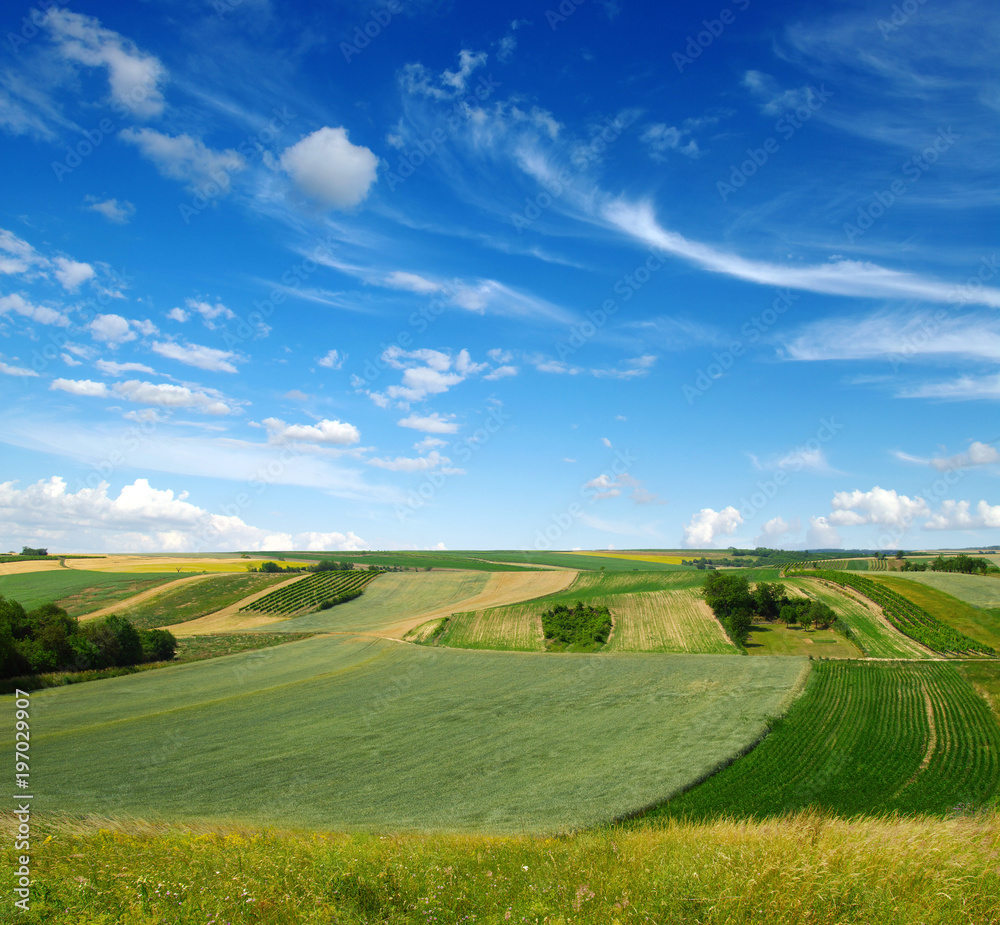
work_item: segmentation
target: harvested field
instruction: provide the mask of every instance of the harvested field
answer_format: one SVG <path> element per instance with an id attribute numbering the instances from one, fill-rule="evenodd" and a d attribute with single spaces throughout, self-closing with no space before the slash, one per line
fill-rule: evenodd
<path id="1" fill-rule="evenodd" d="M 611 608 L 615 621 L 614 629 L 607 647 L 611 651 L 679 652 L 702 653 L 732 653 L 736 650 L 698 590 L 692 589 L 621 594 L 595 601 Z"/>

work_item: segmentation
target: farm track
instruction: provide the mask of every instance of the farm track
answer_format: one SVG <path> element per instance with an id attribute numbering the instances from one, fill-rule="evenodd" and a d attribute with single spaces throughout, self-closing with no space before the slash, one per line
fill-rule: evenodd
<path id="1" fill-rule="evenodd" d="M 213 577 L 212 573 L 204 575 L 200 574 L 186 577 L 149 589 L 117 603 L 80 616 L 79 619 L 83 621 L 95 619 L 122 612 L 162 594 L 194 582 Z"/>

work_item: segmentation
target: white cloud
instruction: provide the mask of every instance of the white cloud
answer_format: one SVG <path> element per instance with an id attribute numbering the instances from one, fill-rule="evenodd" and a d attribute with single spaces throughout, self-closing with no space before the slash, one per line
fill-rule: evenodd
<path id="1" fill-rule="evenodd" d="M 194 388 L 167 383 L 156 384 L 137 380 L 130 380 L 113 385 L 113 391 L 116 396 L 138 404 L 143 404 L 169 408 L 189 408 L 198 410 L 205 414 L 220 416 L 232 414 L 237 410 L 236 405 L 215 390 Z"/>
<path id="2" fill-rule="evenodd" d="M 54 260 L 55 268 L 54 272 L 57 279 L 67 291 L 75 292 L 83 282 L 93 278 L 95 274 L 93 267 L 87 263 L 79 262 L 63 257 L 57 256 Z"/>
<path id="3" fill-rule="evenodd" d="M 684 538 L 683 543 L 686 548 L 702 548 L 711 546 L 718 535 L 729 536 L 733 534 L 738 526 L 743 523 L 743 519 L 738 510 L 732 506 L 728 506 L 719 511 L 709 508 L 705 508 L 695 514 L 689 522 L 684 525 Z"/>
<path id="4" fill-rule="evenodd" d="M 946 500 L 942 502 L 940 511 L 929 518 L 924 525 L 926 529 L 995 529 L 1000 527 L 1000 505 L 992 505 L 981 499 L 973 510 L 969 501 L 960 501 Z"/>
<path id="5" fill-rule="evenodd" d="M 215 330 L 217 326 L 215 322 L 220 319 L 224 321 L 233 320 L 237 317 L 234 312 L 220 302 L 213 304 L 200 300 L 188 298 L 185 303 L 189 311 L 177 309 L 172 310 L 179 313 L 178 315 L 168 314 L 173 320 L 186 321 L 190 311 L 197 312 L 201 317 L 205 326 L 211 330 Z M 184 315 L 183 319 L 179 315 Z"/>
<path id="6" fill-rule="evenodd" d="M 346 209 L 356 206 L 366 198 L 376 178 L 378 159 L 368 148 L 351 144 L 346 129 L 324 127 L 303 138 L 283 152 L 280 158 L 281 165 L 302 192 L 328 207 Z"/>
<path id="7" fill-rule="evenodd" d="M 387 287 L 410 291 L 422 294 L 427 294 L 438 291 L 442 288 L 441 284 L 431 281 L 420 275 L 402 271 L 395 271 L 388 274 L 383 281 Z"/>
<path id="8" fill-rule="evenodd" d="M 413 445 L 418 452 L 424 453 L 429 450 L 447 445 L 447 441 L 433 436 L 427 436 Z"/>
<path id="9" fill-rule="evenodd" d="M 20 275 L 40 265 L 46 265 L 49 261 L 38 253 L 31 244 L 8 230 L 0 228 L 0 272 L 9 275 Z"/>
<path id="10" fill-rule="evenodd" d="M 666 152 L 675 151 L 691 158 L 697 158 L 700 153 L 697 142 L 688 136 L 691 132 L 687 129 L 668 126 L 664 123 L 649 124 L 640 136 L 640 141 L 646 146 L 650 156 L 654 161 L 661 162 L 666 161 Z"/>
<path id="11" fill-rule="evenodd" d="M 621 495 L 622 491 L 613 478 L 605 473 L 603 473 L 596 478 L 585 483 L 584 488 L 590 490 L 590 497 L 596 500 L 617 497 Z"/>
<path id="12" fill-rule="evenodd" d="M 268 430 L 268 442 L 280 444 L 294 441 L 339 446 L 345 446 L 360 442 L 360 432 L 354 425 L 336 420 L 323 419 L 314 425 L 300 424 L 288 424 L 279 418 L 267 418 L 262 422 Z"/>
<path id="13" fill-rule="evenodd" d="M 425 471 L 450 464 L 450 459 L 439 454 L 437 450 L 432 450 L 427 456 L 418 458 L 398 457 L 394 459 L 373 458 L 368 460 L 369 465 L 391 471 L 408 472 Z"/>
<path id="14" fill-rule="evenodd" d="M 917 497 L 912 499 L 905 495 L 900 495 L 893 489 L 889 491 L 876 486 L 866 493 L 859 490 L 848 492 L 844 491 L 835 493 L 831 505 L 833 510 L 828 519 L 830 524 L 840 526 L 852 526 L 870 524 L 907 527 L 916 518 L 930 514 L 927 503 L 923 498 Z"/>
<path id="15" fill-rule="evenodd" d="M 930 465 L 940 471 L 945 471 L 983 465 L 1000 464 L 1000 451 L 990 444 L 973 441 L 966 452 L 946 458 L 936 458 L 930 460 Z"/>
<path id="16" fill-rule="evenodd" d="M 111 98 L 125 104 L 134 115 L 141 118 L 149 118 L 161 114 L 164 103 L 160 85 L 167 77 L 166 70 L 156 57 L 140 52 L 133 42 L 113 31 L 101 26 L 98 19 L 54 7 L 45 18 L 44 23 L 56 44 L 58 52 L 65 60 L 93 67 L 107 67 Z"/>
<path id="17" fill-rule="evenodd" d="M 457 432 L 459 426 L 454 420 L 455 415 L 441 415 L 438 411 L 425 415 L 412 414 L 397 422 L 400 426 L 434 434 L 453 434 Z"/>
<path id="18" fill-rule="evenodd" d="M 177 361 L 190 366 L 210 371 L 234 373 L 238 370 L 232 362 L 237 356 L 232 352 L 190 343 L 180 344 L 173 342 L 154 342 L 151 347 L 154 352 L 163 357 Z"/>
<path id="19" fill-rule="evenodd" d="M 22 316 L 42 324 L 48 324 L 63 327 L 69 326 L 70 322 L 66 315 L 49 307 L 36 305 L 23 298 L 20 294 L 15 293 L 10 295 L 0 296 L 0 316 L 12 310 Z"/>
<path id="20" fill-rule="evenodd" d="M 646 355 L 626 360 L 623 368 L 592 369 L 591 374 L 598 378 L 606 378 L 629 379 L 647 375 L 655 364 L 658 358 L 654 355 Z"/>
<path id="21" fill-rule="evenodd" d="M 601 437 L 601 441 L 604 446 L 608 448 L 613 448 L 613 445 L 609 438 L 605 437 Z"/>
<path id="22" fill-rule="evenodd" d="M 755 539 L 755 545 L 760 546 L 768 546 L 779 541 L 783 537 L 793 531 L 794 527 L 779 516 L 770 519 L 763 525 L 761 533 Z"/>
<path id="23" fill-rule="evenodd" d="M 613 227 L 625 234 L 659 250 L 674 255 L 708 270 L 759 284 L 837 295 L 873 298 L 919 299 L 931 302 L 948 303 L 955 301 L 957 287 L 953 284 L 907 272 L 892 270 L 870 262 L 835 258 L 822 265 L 784 265 L 745 258 L 699 242 L 689 240 L 680 234 L 660 227 L 650 202 L 629 202 L 621 198 L 604 203 L 601 216 Z M 967 297 L 967 304 L 1000 307 L 1000 290 L 983 287 Z"/>
<path id="24" fill-rule="evenodd" d="M 101 359 L 96 361 L 95 366 L 100 372 L 110 376 L 117 376 L 127 372 L 139 372 L 149 374 L 156 374 L 153 369 L 143 364 L 135 362 L 120 363 Z"/>
<path id="25" fill-rule="evenodd" d="M 120 224 L 127 224 L 135 214 L 135 206 L 130 202 L 126 200 L 120 202 L 113 197 L 102 201 L 93 196 L 86 196 L 84 201 L 88 203 L 86 209 L 97 212 L 113 223 Z"/>
<path id="26" fill-rule="evenodd" d="M 343 533 L 337 532 L 308 532 L 295 535 L 295 548 L 310 551 L 355 551 L 369 549 L 369 544 L 352 532 Z"/>
<path id="27" fill-rule="evenodd" d="M 212 182 L 223 191 L 227 190 L 231 182 L 230 174 L 243 171 L 246 165 L 244 158 L 234 150 L 215 151 L 209 148 L 200 140 L 185 134 L 172 136 L 147 128 L 138 129 L 127 128 L 118 133 L 122 140 L 136 145 L 144 156 L 149 159 L 163 176 L 185 183 L 192 189 Z"/>
<path id="28" fill-rule="evenodd" d="M 123 486 L 116 497 L 111 494 L 108 482 L 102 482 L 95 488 L 82 488 L 75 493 L 68 491 L 64 478 L 54 476 L 19 490 L 12 481 L 0 483 L 0 517 L 24 537 L 39 535 L 51 538 L 70 549 L 129 551 L 190 551 L 194 549 L 288 549 L 293 543 L 289 534 L 271 532 L 248 525 L 239 517 L 214 514 L 188 501 L 186 493 L 152 487 L 147 479 L 137 479 L 130 485 Z"/>
<path id="29" fill-rule="evenodd" d="M 381 360 L 390 367 L 403 370 L 402 384 L 388 386 L 384 393 L 369 393 L 370 397 L 378 403 L 390 399 L 403 403 L 421 401 L 429 396 L 442 394 L 471 376 L 480 373 L 489 368 L 487 363 L 478 364 L 473 362 L 467 350 L 463 349 L 456 355 L 426 348 L 410 351 L 406 351 L 393 344 L 382 353 Z"/>
<path id="30" fill-rule="evenodd" d="M 950 381 L 938 383 L 930 383 L 903 390 L 898 394 L 904 398 L 928 398 L 955 401 L 964 400 L 1000 400 L 1000 374 L 991 374 L 986 376 L 964 375 Z"/>
<path id="31" fill-rule="evenodd" d="M 464 92 L 468 79 L 477 68 L 484 66 L 488 55 L 484 52 L 475 53 L 467 49 L 460 49 L 458 69 L 454 71 L 446 70 L 436 79 L 421 63 L 412 63 L 405 65 L 401 74 L 401 83 L 406 92 L 412 95 L 428 97 L 441 100 L 454 98 Z"/>
<path id="32" fill-rule="evenodd" d="M 39 377 L 36 371 L 22 367 L 12 366 L 0 361 L 0 373 L 7 375 L 19 377 Z"/>
<path id="33" fill-rule="evenodd" d="M 87 327 L 94 339 L 108 344 L 113 347 L 135 339 L 137 335 L 132 329 L 127 319 L 117 314 L 98 314 Z"/>
<path id="34" fill-rule="evenodd" d="M 842 542 L 836 529 L 828 521 L 826 517 L 810 517 L 806 538 L 807 548 L 815 549 L 836 548 L 842 548 Z"/>
<path id="35" fill-rule="evenodd" d="M 341 368 L 346 355 L 341 355 L 336 349 L 332 349 L 326 354 L 317 360 L 318 364 L 325 368 L 336 370 Z"/>
<path id="36" fill-rule="evenodd" d="M 518 367 L 508 365 L 504 365 L 496 368 L 483 378 L 487 381 L 495 381 L 504 378 L 516 376 L 519 372 Z"/>
<path id="37" fill-rule="evenodd" d="M 792 89 L 782 90 L 774 78 L 760 71 L 748 70 L 745 74 L 741 84 L 761 101 L 760 108 L 764 114 L 774 116 L 809 105 L 817 98 L 812 88 L 806 86 Z M 817 110 L 817 105 L 810 107 Z"/>
<path id="38" fill-rule="evenodd" d="M 82 396 L 95 397 L 109 397 L 109 390 L 105 383 L 88 380 L 73 380 L 62 378 L 56 378 L 50 385 L 50 390 L 59 390 Z"/>

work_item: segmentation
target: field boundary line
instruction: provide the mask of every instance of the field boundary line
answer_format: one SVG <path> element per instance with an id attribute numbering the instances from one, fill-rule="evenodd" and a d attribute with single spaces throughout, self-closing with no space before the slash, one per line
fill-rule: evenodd
<path id="1" fill-rule="evenodd" d="M 213 573 L 199 574 L 174 580 L 139 593 L 112 606 L 106 606 L 92 612 L 79 616 L 80 621 L 91 620 L 110 615 L 147 601 L 161 594 L 190 583 L 212 577 Z M 140 578 L 142 573 L 136 573 Z"/>

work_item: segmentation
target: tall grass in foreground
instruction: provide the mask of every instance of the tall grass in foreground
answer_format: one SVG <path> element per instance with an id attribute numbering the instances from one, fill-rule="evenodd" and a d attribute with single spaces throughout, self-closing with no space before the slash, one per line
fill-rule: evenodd
<path id="1" fill-rule="evenodd" d="M 268 831 L 36 817 L 31 913 L 17 915 L 21 923 L 247 923 L 564 923 L 756 923 L 774 925 L 808 923 L 1000 923 L 1000 819 L 995 815 L 948 819 L 834 819 L 809 813 L 763 823 L 717 822 L 693 824 L 671 821 L 634 830 L 606 829 L 561 839 L 454 836 L 380 836 Z M 6 858 L 0 873 L 0 889 L 9 898 L 14 876 L 11 816 L 0 819 Z M 14 911 L 9 905 L 0 915 L 3 921 Z"/>

